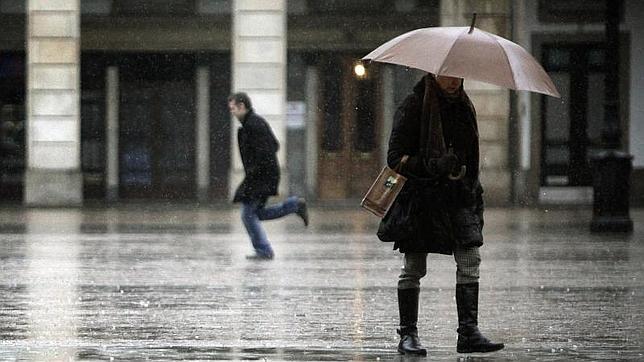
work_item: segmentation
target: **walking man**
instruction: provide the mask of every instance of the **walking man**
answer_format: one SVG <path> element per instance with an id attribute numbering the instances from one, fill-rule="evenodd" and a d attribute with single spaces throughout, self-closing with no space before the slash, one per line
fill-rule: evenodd
<path id="1" fill-rule="evenodd" d="M 384 241 L 395 241 L 394 248 L 404 254 L 404 265 L 398 281 L 398 301 L 400 322 L 398 351 L 404 354 L 426 355 L 426 350 L 419 341 L 417 326 L 419 306 L 420 279 L 426 275 L 427 253 L 453 254 L 456 262 L 456 299 L 458 318 L 457 339 L 457 352 L 462 353 L 497 351 L 505 346 L 500 343 L 494 343 L 481 334 L 478 328 L 479 266 L 481 259 L 478 248 L 482 245 L 483 209 L 482 189 L 479 179 L 479 158 L 478 135 L 475 110 L 463 88 L 461 78 L 434 76 L 428 73 L 414 88 L 413 93 L 406 98 L 396 113 L 389 142 L 388 165 L 393 168 L 399 164 L 405 155 L 408 161 L 402 163 L 401 173 L 409 178 L 393 206 L 410 212 L 391 212 L 382 220 L 378 233 L 379 238 Z M 390 225 L 410 225 L 405 236 L 386 227 Z M 387 218 L 396 218 L 395 222 Z"/>
<path id="2" fill-rule="evenodd" d="M 280 169 L 276 154 L 279 148 L 279 144 L 267 122 L 260 116 L 254 112 L 250 98 L 246 93 L 235 93 L 228 98 L 228 105 L 230 113 L 240 122 L 241 126 L 238 130 L 238 145 L 245 173 L 245 178 L 236 191 L 233 202 L 242 204 L 241 215 L 242 221 L 250 237 L 255 253 L 246 258 L 253 259 L 269 260 L 274 258 L 274 252 L 264 230 L 259 221 L 278 219 L 290 214 L 297 214 L 304 222 L 307 227 L 309 219 L 305 200 L 294 196 L 289 197 L 282 203 L 267 208 L 266 203 L 269 196 L 277 195 L 280 176 Z"/>

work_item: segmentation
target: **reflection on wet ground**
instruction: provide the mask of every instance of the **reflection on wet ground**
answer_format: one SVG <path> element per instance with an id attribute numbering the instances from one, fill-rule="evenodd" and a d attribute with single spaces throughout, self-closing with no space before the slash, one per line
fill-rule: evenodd
<path id="1" fill-rule="evenodd" d="M 405 360 L 395 352 L 397 341 L 396 281 L 402 257 L 375 238 L 376 220 L 364 211 L 345 209 L 312 209 L 312 226 L 305 230 L 296 218 L 265 224 L 278 256 L 270 263 L 245 260 L 251 249 L 236 210 L 130 207 L 119 209 L 0 209 L 0 360 L 137 360 L 142 359 Z M 495 354 L 468 356 L 467 360 L 553 360 L 644 359 L 644 210 L 633 210 L 634 234 L 589 234 L 590 211 L 493 209 L 487 212 L 482 269 L 480 319 L 482 329 L 493 339 L 505 342 L 508 348 Z M 431 353 L 429 359 L 452 360 L 466 357 L 455 352 L 456 312 L 454 302 L 455 267 L 451 256 L 431 256 L 421 295 L 420 335 Z"/>

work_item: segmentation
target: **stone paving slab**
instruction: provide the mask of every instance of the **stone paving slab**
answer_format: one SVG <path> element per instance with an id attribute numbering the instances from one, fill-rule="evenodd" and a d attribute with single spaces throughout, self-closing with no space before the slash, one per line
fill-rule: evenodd
<path id="1" fill-rule="evenodd" d="M 376 220 L 361 210 L 312 209 L 313 224 L 305 230 L 296 217 L 265 224 L 278 256 L 268 263 L 244 259 L 251 249 L 236 211 L 205 208 L 129 208 L 121 209 L 0 209 L 0 360 L 169 360 L 253 359 L 288 360 L 403 360 L 395 351 L 397 322 L 396 283 L 402 256 L 375 238 Z M 495 354 L 467 356 L 468 360 L 644 360 L 644 210 L 632 210 L 635 229 L 632 234 L 592 234 L 587 230 L 591 214 L 586 210 L 551 210 L 493 209 L 486 211 L 485 245 L 482 250 L 480 326 L 492 339 L 505 342 L 508 348 Z M 429 360 L 452 360 L 466 357 L 456 353 L 456 310 L 454 302 L 455 265 L 452 257 L 430 255 L 428 275 L 422 282 L 419 328 L 422 339 L 430 352 Z"/>

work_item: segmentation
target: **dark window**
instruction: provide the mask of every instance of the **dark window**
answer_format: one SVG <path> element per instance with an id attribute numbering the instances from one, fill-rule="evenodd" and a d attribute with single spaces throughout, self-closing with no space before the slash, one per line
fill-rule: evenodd
<path id="1" fill-rule="evenodd" d="M 27 1 L 21 0 L 0 0 L 0 12 L 7 14 L 25 14 L 25 9 Z"/>
<path id="2" fill-rule="evenodd" d="M 438 8 L 438 0 L 405 0 L 401 1 L 381 0 L 327 0 L 323 1 L 308 1 L 308 5 L 310 12 L 315 13 L 355 14 L 372 14 L 377 13 L 384 14 L 388 14 L 394 11 L 401 12 L 436 11 Z"/>
<path id="3" fill-rule="evenodd" d="M 570 49 L 560 49 L 554 48 L 556 49 L 547 49 L 547 58 L 550 70 L 551 69 L 562 67 L 568 67 L 570 64 Z"/>
<path id="4" fill-rule="evenodd" d="M 104 56 L 95 54 L 82 54 L 81 59 L 81 166 L 83 175 L 84 197 L 90 199 L 96 198 L 101 200 L 105 195 L 105 167 L 106 157 L 105 110 L 105 71 L 107 64 Z"/>
<path id="5" fill-rule="evenodd" d="M 196 5 L 198 14 L 209 15 L 215 15 L 230 14 L 232 9 L 232 0 L 197 0 Z"/>
<path id="6" fill-rule="evenodd" d="M 375 102 L 376 98 L 374 81 L 370 79 L 359 80 L 357 84 L 358 91 L 357 96 L 355 133 L 353 131 L 354 139 L 354 149 L 360 152 L 372 152 L 376 146 L 375 131 L 376 123 L 375 119 L 376 115 Z"/>
<path id="7" fill-rule="evenodd" d="M 187 16 L 195 14 L 194 0 L 114 0 L 114 9 L 117 15 L 132 16 Z"/>
<path id="8" fill-rule="evenodd" d="M 195 64 L 194 54 L 156 53 L 122 55 L 119 60 L 119 73 L 120 77 L 119 92 L 120 96 L 119 119 L 119 152 L 120 196 L 127 198 L 190 198 L 194 196 L 195 154 L 194 144 L 195 126 L 194 120 L 195 98 L 194 74 Z"/>
<path id="9" fill-rule="evenodd" d="M 81 0 L 81 13 L 84 15 L 108 15 L 112 12 L 113 2 L 112 0 Z"/>
<path id="10" fill-rule="evenodd" d="M 10 199 L 19 200 L 22 196 L 23 176 L 25 165 L 25 128 L 25 111 L 24 107 L 25 101 L 25 55 L 21 52 L 0 52 L 0 199 Z"/>
<path id="11" fill-rule="evenodd" d="M 592 67 L 602 67 L 606 64 L 604 64 L 605 60 L 605 51 L 602 49 L 591 49 L 588 54 L 588 65 Z"/>
<path id="12" fill-rule="evenodd" d="M 538 7 L 538 17 L 540 22 L 547 23 L 580 23 L 605 22 L 606 0 L 588 0 L 584 1 L 572 0 L 539 0 Z M 620 7 L 621 11 L 620 18 L 623 20 L 623 0 L 617 0 L 622 2 Z"/>
<path id="13" fill-rule="evenodd" d="M 604 86 L 605 70 L 603 64 L 605 52 L 600 44 L 591 43 L 587 44 L 552 45 L 545 47 L 544 59 L 543 63 L 561 94 L 563 98 L 543 97 L 542 186 L 589 186 L 592 182 L 589 161 L 589 156 L 598 151 L 601 144 L 601 131 L 604 114 Z"/>
<path id="14" fill-rule="evenodd" d="M 106 15 L 111 12 L 113 0 L 83 0 L 80 2 L 81 8 L 81 14 L 102 15 Z M 7 14 L 25 14 L 26 5 L 27 1 L 23 0 L 0 0 L 0 13 Z"/>
<path id="15" fill-rule="evenodd" d="M 230 94 L 231 76 L 230 72 L 220 70 L 225 69 L 230 69 L 231 65 L 230 53 L 222 53 L 206 56 L 202 56 L 199 61 L 200 66 L 210 64 L 210 79 L 211 83 L 210 92 L 211 105 L 210 110 L 210 174 L 211 196 L 214 199 L 226 199 L 228 196 L 228 190 L 229 180 L 228 175 L 230 167 L 231 143 L 231 117 L 228 109 L 227 98 Z"/>
<path id="16" fill-rule="evenodd" d="M 391 8 L 391 1 L 383 0 L 354 0 L 350 1 L 340 0 L 327 0 L 325 1 L 314 1 L 308 3 L 310 8 L 313 12 L 326 13 L 343 13 L 349 11 L 357 11 L 362 13 L 375 12 L 382 12 L 384 8 Z"/>
<path id="17" fill-rule="evenodd" d="M 322 104 L 324 119 L 323 123 L 322 146 L 323 150 L 331 152 L 336 152 L 341 150 L 343 146 L 342 134 L 341 107 L 342 107 L 341 98 L 341 89 L 342 69 L 341 65 L 327 57 L 330 60 L 322 66 L 323 72 L 323 104 Z"/>

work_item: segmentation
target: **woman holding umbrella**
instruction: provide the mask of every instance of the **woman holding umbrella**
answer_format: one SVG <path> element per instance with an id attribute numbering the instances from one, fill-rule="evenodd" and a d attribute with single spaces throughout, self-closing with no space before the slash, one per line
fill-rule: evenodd
<path id="1" fill-rule="evenodd" d="M 474 108 L 463 88 L 461 78 L 427 75 L 415 86 L 412 94 L 407 97 L 397 111 L 389 142 L 387 162 L 392 168 L 399 164 L 404 155 L 410 156 L 400 172 L 409 178 L 396 203 L 414 203 L 405 207 L 413 207 L 411 236 L 403 240 L 396 240 L 394 248 L 404 253 L 404 265 L 398 281 L 398 301 L 400 317 L 400 341 L 398 348 L 400 353 L 423 355 L 427 354 L 419 340 L 417 328 L 420 281 L 426 274 L 427 253 L 453 254 L 456 261 L 456 299 L 458 315 L 458 334 L 457 351 L 461 353 L 497 351 L 505 345 L 491 342 L 479 332 L 477 319 L 478 311 L 480 248 L 482 244 L 483 209 L 482 188 L 478 177 L 479 161 L 478 134 Z M 378 236 L 387 240 L 386 230 L 382 228 Z"/>
<path id="2" fill-rule="evenodd" d="M 492 342 L 481 334 L 478 328 L 479 265 L 481 260 L 478 248 L 482 245 L 483 210 L 482 189 L 479 179 L 479 155 L 477 121 L 474 108 L 463 88 L 463 79 L 470 79 L 518 90 L 526 90 L 559 97 L 559 93 L 548 75 L 534 58 L 520 46 L 506 39 L 474 27 L 476 17 L 475 13 L 470 27 L 434 27 L 417 29 L 401 35 L 381 45 L 362 59 L 402 65 L 429 72 L 414 88 L 413 93 L 406 98 L 396 113 L 389 143 L 387 162 L 392 169 L 401 164 L 401 173 L 409 178 L 391 209 L 381 223 L 378 235 L 383 241 L 395 241 L 395 248 L 404 254 L 404 263 L 398 284 L 398 300 L 400 316 L 400 341 L 398 349 L 401 353 L 425 355 L 426 351 L 419 342 L 417 327 L 420 280 L 426 273 L 427 253 L 453 254 L 456 261 L 456 298 L 458 317 L 458 334 L 457 351 L 462 353 L 498 351 L 505 345 Z"/>

